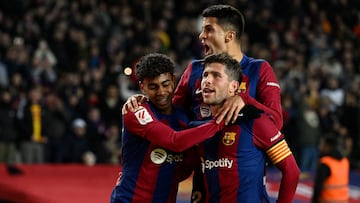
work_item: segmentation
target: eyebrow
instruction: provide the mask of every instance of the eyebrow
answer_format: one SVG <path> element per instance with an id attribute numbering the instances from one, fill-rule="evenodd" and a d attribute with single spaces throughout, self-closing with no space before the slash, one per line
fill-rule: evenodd
<path id="1" fill-rule="evenodd" d="M 169 78 L 168 80 L 163 81 L 159 84 L 167 83 L 165 82 L 171 82 L 171 80 Z M 157 85 L 157 83 L 148 83 L 148 85 Z"/>

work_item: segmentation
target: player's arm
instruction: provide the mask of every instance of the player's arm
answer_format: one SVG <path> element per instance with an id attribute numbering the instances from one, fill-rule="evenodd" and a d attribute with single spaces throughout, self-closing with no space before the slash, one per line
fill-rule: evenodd
<path id="1" fill-rule="evenodd" d="M 189 63 L 187 67 L 183 73 L 174 92 L 173 98 L 172 101 L 175 106 L 184 107 L 185 109 L 185 105 L 189 103 L 190 98 L 191 94 L 189 91 L 189 87 L 188 87 L 190 75 L 192 70 L 192 63 Z"/>
<path id="2" fill-rule="evenodd" d="M 185 150 L 213 136 L 217 131 L 221 130 L 224 126 L 224 122 L 217 124 L 214 119 L 202 125 L 192 128 L 180 131 L 175 131 L 171 128 L 163 123 L 157 120 L 149 109 L 143 106 L 147 106 L 145 104 L 134 111 L 136 112 L 130 112 L 124 115 L 124 124 L 127 130 L 146 139 L 155 144 L 176 152 L 180 152 Z"/>
<path id="3" fill-rule="evenodd" d="M 295 159 L 285 139 L 283 134 L 275 127 L 275 125 L 269 118 L 266 114 L 262 114 L 260 118 L 254 120 L 253 130 L 254 134 L 254 142 L 257 147 L 265 151 L 267 155 L 271 161 L 281 172 L 282 176 L 277 203 L 291 203 L 295 195 L 296 190 L 300 175 L 300 171 Z"/>
<path id="4" fill-rule="evenodd" d="M 295 159 L 284 138 L 278 143 L 266 151 L 266 152 L 273 164 L 281 171 L 282 175 L 281 183 L 280 185 L 278 198 L 276 202 L 279 203 L 291 203 L 295 195 L 297 186 L 299 180 L 300 172 Z"/>
<path id="5" fill-rule="evenodd" d="M 249 104 L 253 105 L 258 108 L 264 110 L 267 114 L 271 115 L 271 119 L 273 120 L 275 124 L 278 129 L 282 129 L 283 123 L 282 109 L 281 102 L 281 97 L 280 86 L 277 79 L 275 74 L 272 68 L 268 62 L 264 61 L 261 65 L 258 84 L 257 85 L 257 94 L 256 99 L 251 97 L 248 95 L 241 95 L 242 99 L 243 99 L 245 104 Z"/>

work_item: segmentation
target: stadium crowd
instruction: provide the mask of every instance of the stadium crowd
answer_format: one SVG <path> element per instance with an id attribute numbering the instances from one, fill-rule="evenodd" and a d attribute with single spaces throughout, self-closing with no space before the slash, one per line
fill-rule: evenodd
<path id="1" fill-rule="evenodd" d="M 75 0 L 13 0 L 0 2 L 0 79 L 1 93 L 0 116 L 0 162 L 17 163 L 69 163 L 74 162 L 119 164 L 122 104 L 131 95 L 138 92 L 133 66 L 141 56 L 151 52 L 167 53 L 177 64 L 176 76 L 180 75 L 190 60 L 202 58 L 202 48 L 198 38 L 201 11 L 210 4 L 221 3 L 233 5 L 244 13 L 247 22 L 242 42 L 243 52 L 249 56 L 265 59 L 271 63 L 281 85 L 284 122 L 283 130 L 302 170 L 314 170 L 318 159 L 317 148 L 319 138 L 326 134 L 334 132 L 342 137 L 353 168 L 360 168 L 360 99 L 360 2 L 356 0 L 277 0 L 226 0 L 222 1 L 206 0 L 193 1 L 189 0 Z"/>

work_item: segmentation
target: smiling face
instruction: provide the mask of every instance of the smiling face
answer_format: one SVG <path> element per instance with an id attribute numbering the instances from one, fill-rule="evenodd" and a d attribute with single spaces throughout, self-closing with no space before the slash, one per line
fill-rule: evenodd
<path id="1" fill-rule="evenodd" d="M 206 56 L 212 54 L 226 52 L 226 36 L 228 33 L 218 24 L 217 19 L 216 17 L 204 17 L 203 19 L 202 26 L 202 30 L 200 34 L 199 33 L 199 38 L 204 48 L 204 55 Z"/>
<path id="2" fill-rule="evenodd" d="M 239 82 L 235 80 L 230 79 L 226 71 L 226 66 L 223 64 L 214 62 L 216 63 L 210 63 L 206 65 L 203 72 L 201 84 L 203 99 L 205 103 L 210 105 L 214 107 L 220 106 L 224 101 L 227 98 L 234 95 L 238 86 Z"/>
<path id="3" fill-rule="evenodd" d="M 175 76 L 169 73 L 164 73 L 154 78 L 145 78 L 140 84 L 140 88 L 144 94 L 148 96 L 149 99 L 161 113 L 166 114 L 170 114 L 172 110 L 172 98 L 175 86 Z"/>

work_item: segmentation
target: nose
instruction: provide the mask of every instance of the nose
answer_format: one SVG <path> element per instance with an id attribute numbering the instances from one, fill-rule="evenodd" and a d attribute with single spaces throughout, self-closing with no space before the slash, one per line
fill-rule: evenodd
<path id="1" fill-rule="evenodd" d="M 201 41 L 202 40 L 205 38 L 205 33 L 202 31 L 204 30 L 202 30 L 199 35 L 198 37 Z"/>
<path id="2" fill-rule="evenodd" d="M 162 87 L 159 87 L 156 92 L 157 95 L 162 95 L 166 93 L 166 88 Z"/>
<path id="3" fill-rule="evenodd" d="M 210 84 L 212 80 L 212 77 L 209 75 L 205 76 L 204 75 L 203 80 L 204 84 Z"/>

